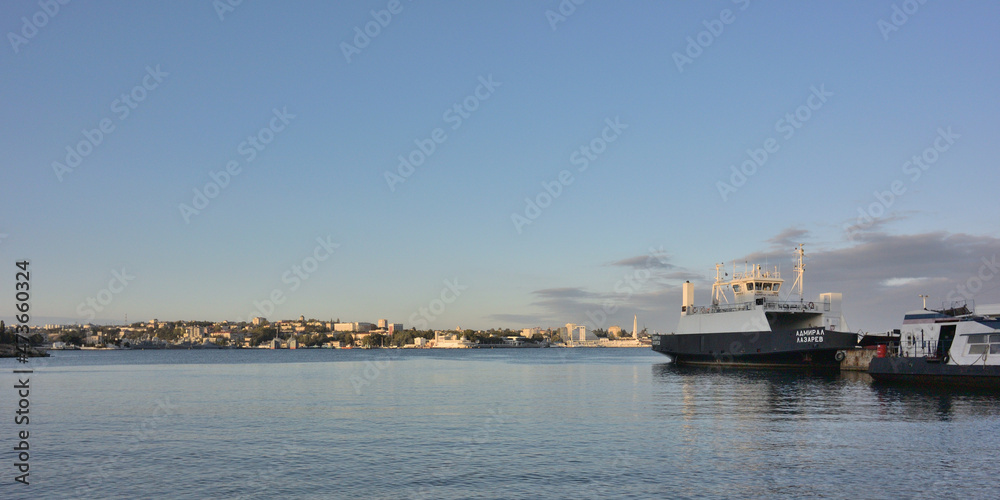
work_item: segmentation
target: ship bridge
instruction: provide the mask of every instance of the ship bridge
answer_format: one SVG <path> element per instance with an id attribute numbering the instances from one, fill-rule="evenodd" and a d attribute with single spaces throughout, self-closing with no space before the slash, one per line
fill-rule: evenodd
<path id="1" fill-rule="evenodd" d="M 757 298 L 777 298 L 783 282 L 778 271 L 765 271 L 758 265 L 752 270 L 740 273 L 734 272 L 733 279 L 727 282 L 718 283 L 722 286 L 731 288 L 736 303 L 755 302 Z M 723 290 L 717 288 L 716 290 L 724 295 Z"/>

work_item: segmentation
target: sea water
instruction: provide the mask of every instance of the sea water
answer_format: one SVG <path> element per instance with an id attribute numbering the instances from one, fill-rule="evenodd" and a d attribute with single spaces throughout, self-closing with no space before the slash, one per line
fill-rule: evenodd
<path id="1" fill-rule="evenodd" d="M 647 349 L 259 350 L 52 351 L 52 357 L 23 364 L 0 359 L 0 471 L 0 498 L 434 498 L 884 498 L 997 497 L 1000 472 L 1000 396 L 984 393 L 879 387 L 863 374 L 824 375 L 756 370 L 681 369 Z M 13 370 L 30 366 L 30 424 L 14 424 L 19 400 Z M 30 430 L 29 485 L 15 482 L 19 430 Z"/>

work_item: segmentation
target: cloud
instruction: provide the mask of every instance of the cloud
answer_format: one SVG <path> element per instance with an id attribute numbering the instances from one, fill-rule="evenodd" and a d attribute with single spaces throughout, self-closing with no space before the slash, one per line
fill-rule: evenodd
<path id="1" fill-rule="evenodd" d="M 700 274 L 687 271 L 675 271 L 662 275 L 662 278 L 670 280 L 700 281 L 705 281 L 706 279 L 705 275 Z"/>
<path id="2" fill-rule="evenodd" d="M 935 231 L 924 233 L 899 235 L 880 232 L 868 232 L 842 248 L 806 248 L 805 295 L 807 299 L 824 292 L 840 292 L 844 294 L 845 314 L 849 323 L 855 330 L 876 331 L 897 328 L 904 312 L 921 308 L 920 294 L 928 295 L 927 308 L 947 307 L 955 299 L 981 304 L 1000 302 L 1000 271 L 992 271 L 1000 245 L 1000 237 Z M 790 283 L 795 279 L 791 272 L 794 260 L 792 252 L 775 248 L 768 251 L 753 253 L 741 259 L 754 263 L 779 264 L 785 280 Z"/>
<path id="3" fill-rule="evenodd" d="M 927 302 L 928 308 L 939 308 L 951 295 L 979 304 L 1000 303 L 1000 270 L 996 263 L 1000 237 L 939 232 L 898 235 L 870 231 L 862 238 L 834 245 L 806 244 L 805 299 L 814 301 L 821 292 L 843 292 L 845 316 L 852 331 L 879 332 L 898 327 L 904 313 L 921 307 L 920 294 L 932 296 Z M 587 325 L 591 328 L 630 323 L 634 313 L 651 330 L 669 332 L 675 327 L 679 315 L 681 279 L 696 282 L 697 303 L 707 303 L 711 277 L 669 264 L 650 268 L 649 279 L 636 286 L 624 289 L 611 282 L 599 291 L 578 287 L 545 288 L 532 292 L 534 314 L 495 314 L 492 318 L 533 326 L 556 326 L 571 322 Z M 771 245 L 767 250 L 752 253 L 735 260 L 780 267 L 786 283 L 785 290 L 792 291 L 795 244 L 809 238 L 809 231 L 789 227 L 766 241 Z M 649 257 L 644 255 L 619 260 L 613 266 L 637 268 Z"/>
<path id="4" fill-rule="evenodd" d="M 595 297 L 595 294 L 588 292 L 581 288 L 577 287 L 566 287 L 562 288 L 554 288 L 538 290 L 531 293 L 553 300 L 562 299 Z"/>
<path id="5" fill-rule="evenodd" d="M 925 280 L 928 278 L 920 277 L 915 278 L 893 278 L 883 281 L 880 285 L 887 287 L 895 287 L 911 285 Z"/>
<path id="6" fill-rule="evenodd" d="M 872 239 L 876 239 L 887 235 L 885 227 L 894 222 L 907 219 L 917 212 L 913 211 L 901 211 L 871 219 L 859 219 L 855 221 L 846 222 L 843 226 L 847 238 L 851 241 L 866 241 Z"/>
<path id="7" fill-rule="evenodd" d="M 767 240 L 774 248 L 786 248 L 791 249 L 795 247 L 799 244 L 809 240 L 811 234 L 807 230 L 795 228 L 787 228 L 777 235 Z"/>
<path id="8" fill-rule="evenodd" d="M 636 269 L 673 269 L 676 267 L 666 261 L 666 255 L 658 255 L 650 253 L 620 260 L 611 264 L 613 266 L 617 266 L 628 267 Z"/>

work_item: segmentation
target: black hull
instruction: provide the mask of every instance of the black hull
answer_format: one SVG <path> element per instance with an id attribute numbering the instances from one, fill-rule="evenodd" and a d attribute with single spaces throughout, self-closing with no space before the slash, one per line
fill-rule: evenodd
<path id="1" fill-rule="evenodd" d="M 652 350 L 670 356 L 677 365 L 771 368 L 802 368 L 839 370 L 840 363 L 838 351 L 854 348 L 857 344 L 857 335 L 853 333 L 812 329 L 808 330 L 791 330 L 767 332 L 737 332 L 704 334 L 660 335 L 654 338 Z"/>
<path id="2" fill-rule="evenodd" d="M 917 385 L 971 387 L 1000 389 L 1000 366 L 963 366 L 946 364 L 929 360 L 923 357 L 887 357 L 872 359 L 869 366 L 869 373 L 876 382 L 883 383 Z"/>

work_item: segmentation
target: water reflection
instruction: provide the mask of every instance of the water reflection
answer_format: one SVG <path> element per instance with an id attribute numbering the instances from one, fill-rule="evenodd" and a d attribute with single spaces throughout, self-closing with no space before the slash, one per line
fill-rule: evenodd
<path id="1" fill-rule="evenodd" d="M 729 412 L 745 419 L 819 419 L 850 415 L 866 418 L 884 419 L 889 418 L 907 421 L 947 421 L 957 417 L 979 417 L 1000 415 L 1000 394 L 987 390 L 926 387 L 889 386 L 874 383 L 869 375 L 862 372 L 842 372 L 838 373 L 675 366 L 669 362 L 651 365 L 653 384 L 660 397 L 660 408 L 670 415 L 678 415 L 686 422 L 692 422 L 698 414 Z M 679 390 L 680 398 L 672 397 Z"/>

